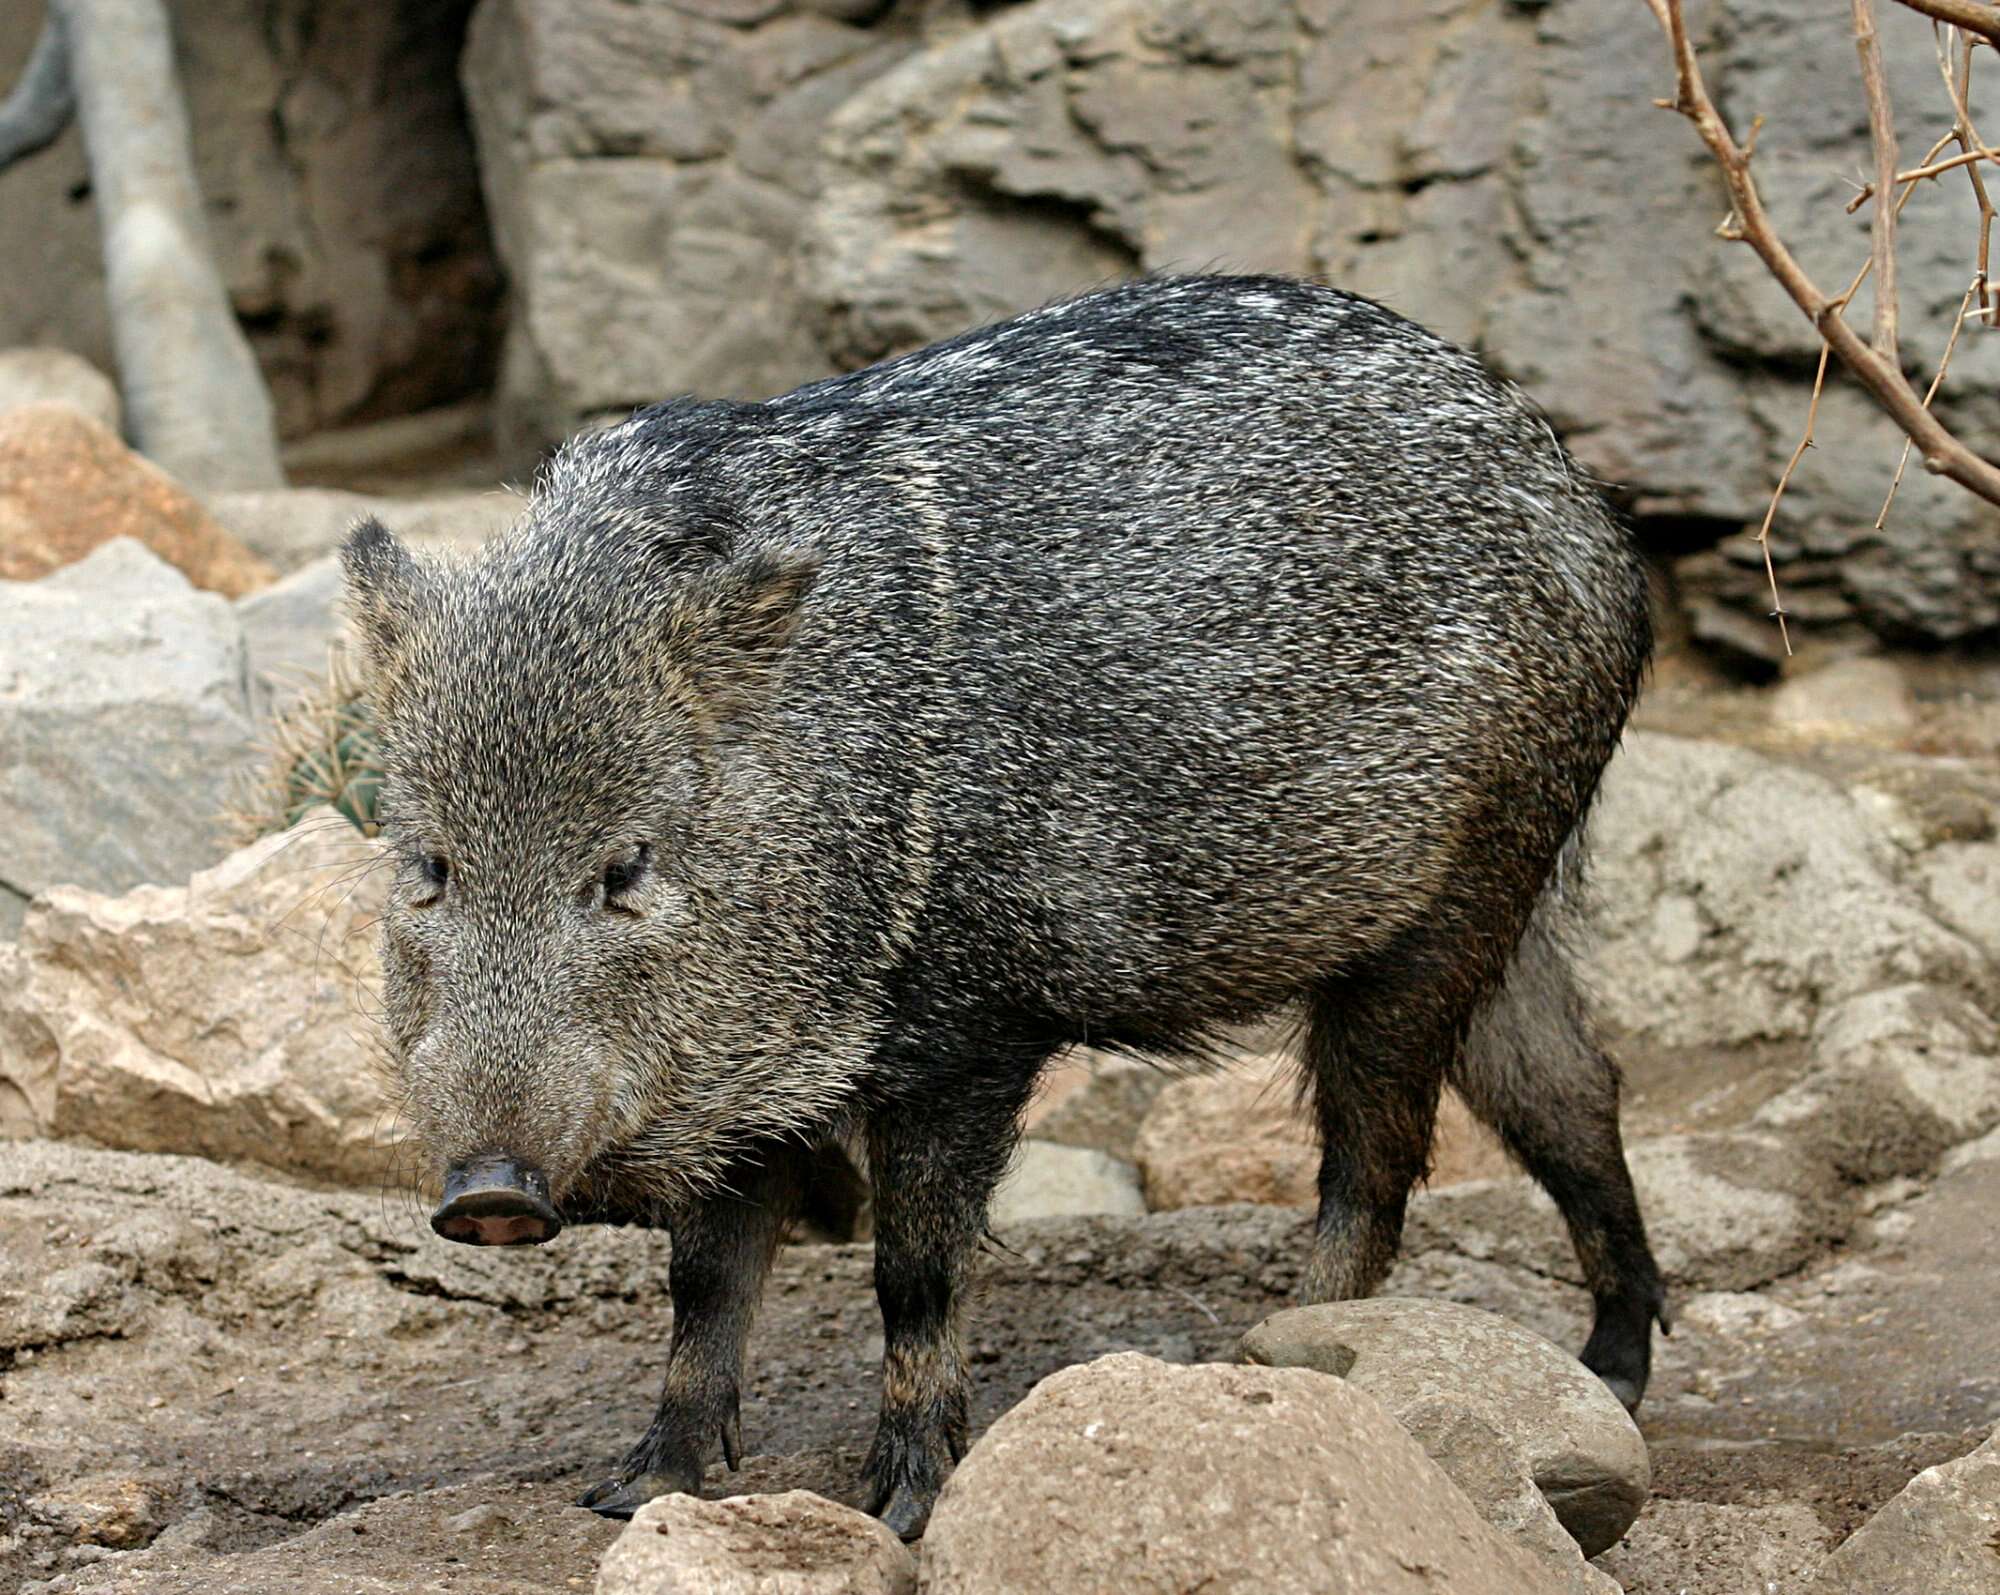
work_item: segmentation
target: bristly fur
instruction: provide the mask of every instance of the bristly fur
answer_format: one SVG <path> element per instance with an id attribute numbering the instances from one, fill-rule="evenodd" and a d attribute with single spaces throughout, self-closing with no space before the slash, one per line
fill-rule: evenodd
<path id="1" fill-rule="evenodd" d="M 1295 1003 L 1327 1150 L 1315 1293 L 1366 1291 L 1385 1268 L 1447 1071 L 1565 1205 L 1598 1295 L 1649 1323 L 1660 1298 L 1616 1139 L 1616 1081 L 1575 1003 L 1544 892 L 1613 752 L 1650 652 L 1645 575 L 1631 541 L 1531 407 L 1466 353 L 1364 299 L 1276 277 L 1151 278 L 1083 296 L 758 405 L 676 401 L 569 444 L 550 464 L 521 523 L 462 564 L 418 563 L 378 527 L 358 531 L 346 554 L 385 750 L 384 828 L 404 860 L 387 916 L 388 1009 L 408 1077 L 414 1129 L 442 1164 L 497 1146 L 540 1164 L 565 1201 L 678 1208 L 738 1187 L 781 1146 L 868 1125 L 882 1210 L 884 1300 L 922 1297 L 924 1329 L 890 1337 L 898 1394 L 871 1467 L 921 1505 L 953 1419 L 948 1264 L 905 1260 L 949 1251 L 1001 1165 L 1026 1088 L 1049 1055 L 1078 1039 L 1168 1058 L 1209 1051 L 1227 1027 Z M 1508 963 L 1529 944 L 1543 1015 L 1509 1007 Z M 646 847 L 639 886 L 610 903 L 604 871 Z M 928 1162 L 906 1120 L 926 1115 L 937 1146 Z M 632 1465 L 668 1477 L 662 1441 Z"/>

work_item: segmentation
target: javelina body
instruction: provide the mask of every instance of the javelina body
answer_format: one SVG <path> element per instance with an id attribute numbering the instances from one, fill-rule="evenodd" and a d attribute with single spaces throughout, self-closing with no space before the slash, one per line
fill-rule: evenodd
<path id="1" fill-rule="evenodd" d="M 389 1014 L 414 1132 L 448 1177 L 439 1232 L 482 1243 L 548 1239 L 566 1212 L 656 1211 L 673 1229 L 674 1338 L 657 1419 L 592 1505 L 617 1513 L 662 1490 L 696 1488 L 717 1439 L 734 1461 L 738 1383 L 751 1313 L 810 1145 L 839 1130 L 865 1132 L 877 1198 L 877 1284 L 886 1337 L 881 1419 L 868 1466 L 876 1510 L 915 1533 L 967 1428 L 957 1293 L 1037 1071 L 1072 1042 L 1198 1055 L 1224 1025 L 1295 1003 L 1304 1014 L 1303 1075 L 1326 1142 L 1309 1296 L 1366 1294 L 1389 1266 L 1447 1075 L 1563 1207 L 1597 1305 L 1586 1361 L 1636 1403 L 1662 1298 L 1618 1140 L 1615 1072 L 1591 1039 L 1557 942 L 1577 830 L 1633 700 L 1649 649 L 1645 580 L 1632 546 L 1538 418 L 1464 353 L 1366 301 L 1285 279 L 1149 279 L 1082 297 L 763 404 L 671 403 L 570 445 L 549 468 L 521 524 L 465 563 L 419 564 L 378 525 L 357 528 L 345 556 L 386 747 L 386 828 L 400 865 L 385 924 Z"/>

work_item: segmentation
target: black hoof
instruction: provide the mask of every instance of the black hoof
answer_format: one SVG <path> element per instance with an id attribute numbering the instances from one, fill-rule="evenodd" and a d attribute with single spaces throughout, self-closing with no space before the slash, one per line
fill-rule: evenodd
<path id="1" fill-rule="evenodd" d="M 923 1536 L 934 1502 L 911 1491 L 908 1486 L 898 1485 L 876 1515 L 887 1527 L 905 1541 L 913 1541 Z"/>
<path id="2" fill-rule="evenodd" d="M 1665 1319 L 1657 1295 L 1628 1299 L 1608 1299 L 1599 1303 L 1591 1335 L 1579 1357 L 1630 1413 L 1636 1413 L 1648 1385 L 1651 1371 L 1652 1332 L 1655 1321 Z"/>
<path id="3" fill-rule="evenodd" d="M 1629 1414 L 1635 1414 L 1643 1398 L 1644 1388 L 1637 1380 L 1617 1375 L 1599 1375 L 1603 1383 L 1620 1402 Z"/>
<path id="4" fill-rule="evenodd" d="M 615 1477 L 596 1485 L 576 1503 L 610 1519 L 629 1520 L 640 1505 L 658 1496 L 673 1493 L 696 1493 L 659 1473 L 643 1473 L 629 1479 Z"/>

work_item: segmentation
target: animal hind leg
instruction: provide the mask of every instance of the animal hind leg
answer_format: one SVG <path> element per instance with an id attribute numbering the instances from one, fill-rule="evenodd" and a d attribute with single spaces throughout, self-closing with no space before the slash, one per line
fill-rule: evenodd
<path id="1" fill-rule="evenodd" d="M 1553 927 L 1539 915 L 1522 940 L 1499 994 L 1476 1017 L 1454 1081 L 1476 1115 L 1493 1128 L 1509 1151 L 1555 1200 L 1569 1230 L 1594 1304 L 1594 1323 L 1580 1357 L 1630 1410 L 1638 1407 L 1650 1375 L 1652 1325 L 1669 1326 L 1663 1284 L 1649 1244 L 1624 1153 L 1618 1119 L 1619 1074 L 1599 1044 Z"/>
<path id="2" fill-rule="evenodd" d="M 1441 1085 L 1464 1022 L 1459 1007 L 1425 979 L 1426 959 L 1381 959 L 1325 983 L 1309 997 L 1302 1053 L 1322 1141 L 1318 1218 L 1302 1296 L 1309 1302 L 1358 1298 L 1374 1292 L 1392 1265 L 1400 1242 L 1409 1192 L 1426 1171 Z"/>

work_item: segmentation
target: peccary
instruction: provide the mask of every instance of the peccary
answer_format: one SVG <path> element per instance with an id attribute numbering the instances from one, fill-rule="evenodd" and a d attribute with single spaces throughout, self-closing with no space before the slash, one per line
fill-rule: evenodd
<path id="1" fill-rule="evenodd" d="M 1584 1359 L 1630 1405 L 1641 1398 L 1664 1298 L 1620 1145 L 1617 1072 L 1591 1035 L 1561 947 L 1584 818 L 1650 654 L 1647 583 L 1632 542 L 1532 408 L 1464 352 L 1366 300 L 1285 278 L 1194 276 L 1145 279 L 1085 295 L 763 403 L 671 402 L 568 444 L 547 468 L 520 523 L 469 559 L 419 562 L 378 523 L 358 526 L 343 553 L 385 755 L 384 824 L 397 871 L 384 922 L 387 1016 L 414 1136 L 445 1178 L 438 1232 L 482 1244 L 548 1240 L 568 1216 L 653 1215 L 672 1229 L 673 1344 L 653 1426 L 586 1505 L 619 1516 L 658 1492 L 697 1489 L 717 1441 L 733 1466 L 745 1345 L 760 1288 L 813 1150 L 839 1134 L 864 1138 L 876 1202 L 876 1280 L 885 1336 L 880 1421 L 866 1467 L 872 1510 L 915 1535 L 968 1431 L 959 1295 L 1037 1072 L 1079 1041 L 1169 1060 L 1206 1057 L 1228 1025 L 1289 1008 L 1301 1019 L 1302 1084 L 1325 1142 L 1307 1298 L 1365 1295 L 1389 1268 L 1447 1078 L 1561 1205 L 1596 1306 Z"/>

